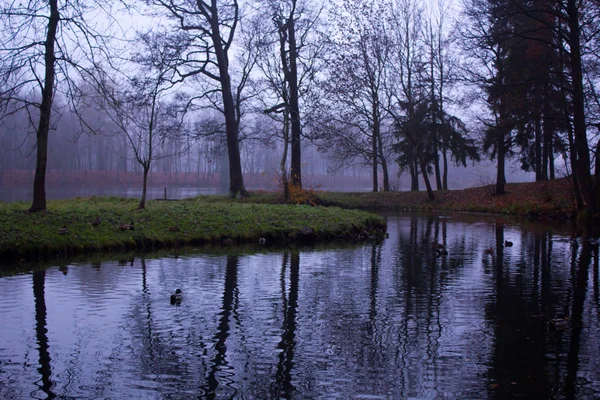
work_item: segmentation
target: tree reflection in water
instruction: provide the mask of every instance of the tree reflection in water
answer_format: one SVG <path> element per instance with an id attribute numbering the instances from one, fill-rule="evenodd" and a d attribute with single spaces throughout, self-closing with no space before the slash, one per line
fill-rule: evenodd
<path id="1" fill-rule="evenodd" d="M 207 398 L 215 398 L 217 393 L 219 386 L 227 385 L 227 387 L 222 389 L 228 391 L 228 397 L 234 397 L 236 393 L 236 388 L 232 385 L 231 375 L 234 375 L 232 370 L 230 375 L 227 371 L 235 369 L 227 363 L 227 345 L 226 341 L 230 334 L 230 320 L 232 313 L 236 312 L 237 305 L 239 302 L 239 295 L 237 279 L 238 271 L 238 256 L 226 256 L 225 282 L 222 300 L 222 309 L 220 316 L 216 334 L 214 336 L 216 353 L 211 365 L 206 384 L 203 388 Z"/>
<path id="2" fill-rule="evenodd" d="M 33 289 L 35 308 L 35 322 L 36 338 L 39 355 L 39 366 L 37 370 L 40 374 L 42 383 L 40 389 L 47 395 L 47 399 L 52 399 L 56 397 L 53 391 L 54 384 L 51 379 L 52 371 L 47 332 L 48 333 L 46 320 L 47 314 L 45 298 L 45 270 L 33 272 Z"/>
<path id="3" fill-rule="evenodd" d="M 60 264 L 61 268 L 31 273 L 34 279 L 27 274 L 0 278 L 0 397 L 17 397 L 30 394 L 36 397 L 229 398 L 317 398 L 378 396 L 392 398 L 600 398 L 600 305 L 598 243 L 536 224 L 510 222 L 499 218 L 445 217 L 408 214 L 388 217 L 389 238 L 381 243 L 264 252 L 223 255 L 182 254 L 178 257 L 153 258 L 149 255 L 124 263 L 105 261 L 88 264 Z M 561 314 L 569 315 L 569 327 L 559 331 L 548 330 L 548 321 Z M 180 308 L 169 305 L 169 295 L 179 286 L 185 294 Z M 447 255 L 435 254 L 433 243 L 444 243 Z M 29 353 L 36 354 L 37 363 L 27 363 Z M 491 246 L 494 254 L 483 254 Z M 505 248 L 506 239 L 515 244 Z"/>

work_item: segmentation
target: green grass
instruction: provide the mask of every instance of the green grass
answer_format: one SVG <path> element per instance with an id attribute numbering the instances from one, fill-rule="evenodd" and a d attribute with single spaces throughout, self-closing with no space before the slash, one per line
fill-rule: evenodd
<path id="1" fill-rule="evenodd" d="M 275 205 L 277 196 L 264 194 L 264 204 L 250 203 L 243 200 L 229 200 L 220 196 L 201 197 L 179 201 L 149 201 L 145 210 L 137 210 L 138 200 L 112 197 L 98 197 L 48 202 L 48 213 L 26 213 L 28 203 L 0 203 L 0 258 L 18 258 L 37 255 L 67 255 L 100 251 L 136 249 L 147 249 L 209 243 L 252 243 L 263 237 L 270 243 L 343 239 L 354 240 L 373 235 L 384 235 L 386 222 L 379 216 L 360 211 L 301 205 Z M 120 230 L 118 225 L 131 223 L 135 226 L 135 230 Z M 102 223 L 96 227 L 91 224 L 98 216 Z M 60 234 L 61 227 L 66 227 L 68 233 Z M 253 201 L 261 201 L 260 195 L 255 195 Z M 174 227 L 179 228 L 175 233 L 168 230 Z"/>

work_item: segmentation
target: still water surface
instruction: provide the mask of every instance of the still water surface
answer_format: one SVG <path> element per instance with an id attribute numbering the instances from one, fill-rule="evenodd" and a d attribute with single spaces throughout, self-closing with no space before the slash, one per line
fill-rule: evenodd
<path id="1" fill-rule="evenodd" d="M 266 249 L 234 255 L 193 254 L 162 258 L 138 257 L 126 263 L 117 261 L 62 265 L 47 270 L 0 278 L 0 398 L 61 398 L 84 399 L 164 398 L 173 399 L 210 398 L 268 399 L 281 398 L 342 399 L 503 399 L 507 398 L 584 399 L 600 398 L 600 307 L 597 242 L 578 239 L 540 225 L 458 217 L 402 215 L 388 217 L 389 238 L 382 243 L 347 247 L 288 250 Z M 565 330 L 550 330 L 547 322 L 561 314 L 570 316 Z M 176 287 L 185 292 L 181 306 L 170 305 L 169 297 Z M 434 241 L 445 243 L 449 255 L 437 257 L 431 246 Z M 492 246 L 494 255 L 483 253 Z M 505 239 L 515 243 L 504 248 Z"/>

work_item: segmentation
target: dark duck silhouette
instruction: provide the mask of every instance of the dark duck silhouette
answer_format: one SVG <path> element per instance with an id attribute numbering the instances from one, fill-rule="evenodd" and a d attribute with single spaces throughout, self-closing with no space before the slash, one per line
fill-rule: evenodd
<path id="1" fill-rule="evenodd" d="M 569 324 L 569 318 L 564 315 L 560 315 L 560 316 L 549 321 L 548 322 L 548 328 L 551 330 L 564 330 L 568 328 Z"/>
<path id="2" fill-rule="evenodd" d="M 433 247 L 431 248 L 437 251 L 437 250 L 441 250 L 445 248 L 445 245 L 440 243 L 434 242 L 433 242 L 431 246 Z"/>
<path id="3" fill-rule="evenodd" d="M 448 251 L 442 248 L 443 249 L 435 249 L 437 257 L 438 256 L 443 256 L 448 255 Z"/>
<path id="4" fill-rule="evenodd" d="M 513 246 L 513 242 L 509 241 L 505 241 L 505 247 L 511 247 Z"/>
<path id="5" fill-rule="evenodd" d="M 179 304 L 180 304 L 183 298 L 183 294 L 181 290 L 182 289 L 176 289 L 175 293 L 170 296 L 170 302 L 172 305 Z"/>

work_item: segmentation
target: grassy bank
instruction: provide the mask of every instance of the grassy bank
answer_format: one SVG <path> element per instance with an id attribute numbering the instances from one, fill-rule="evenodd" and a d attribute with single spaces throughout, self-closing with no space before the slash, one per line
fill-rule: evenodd
<path id="1" fill-rule="evenodd" d="M 569 182 L 565 179 L 551 181 L 524 183 L 514 183 L 505 185 L 506 193 L 502 195 L 493 195 L 494 186 L 485 186 L 461 190 L 435 191 L 435 197 L 433 201 L 429 200 L 425 191 L 416 192 L 360 193 L 325 192 L 318 193 L 317 203 L 324 205 L 366 210 L 389 211 L 410 210 L 431 211 L 435 210 L 490 213 L 520 216 L 534 216 L 538 218 L 571 219 L 576 215 Z"/>
<path id="2" fill-rule="evenodd" d="M 117 198 L 90 198 L 48 202 L 48 212 L 27 214 L 27 203 L 0 203 L 0 256 L 4 259 L 25 257 L 35 255 L 66 255 L 99 251 L 138 249 L 152 249 L 161 247 L 213 243 L 224 245 L 254 242 L 258 243 L 262 237 L 266 244 L 340 239 L 347 240 L 359 240 L 375 235 L 384 235 L 386 222 L 381 217 L 357 210 L 293 205 L 269 205 L 217 198 L 208 199 L 204 197 L 175 202 L 155 201 L 149 202 L 146 210 L 136 210 L 138 200 Z"/>
<path id="3" fill-rule="evenodd" d="M 554 181 L 519 183 L 510 183 L 505 186 L 506 193 L 502 195 L 494 195 L 494 186 L 490 185 L 460 190 L 434 191 L 435 197 L 433 201 L 429 200 L 425 191 L 413 192 L 335 192 L 315 191 L 312 195 L 313 203 L 324 206 L 334 206 L 346 209 L 356 209 L 380 212 L 413 210 L 426 212 L 433 211 L 448 211 L 486 213 L 521 216 L 534 216 L 541 219 L 572 219 L 575 215 L 574 201 L 569 181 L 565 179 L 554 180 Z M 281 194 L 273 192 L 254 192 L 244 201 L 260 204 L 277 204 L 281 202 Z M 204 201 L 211 202 L 218 202 L 226 200 L 224 196 L 206 196 Z"/>

